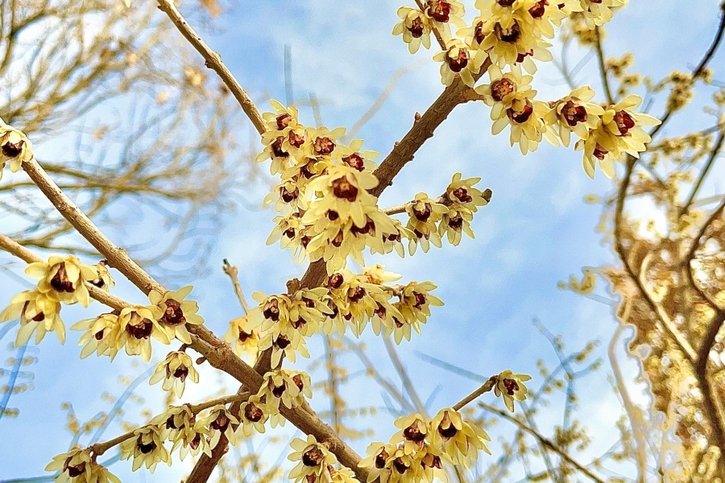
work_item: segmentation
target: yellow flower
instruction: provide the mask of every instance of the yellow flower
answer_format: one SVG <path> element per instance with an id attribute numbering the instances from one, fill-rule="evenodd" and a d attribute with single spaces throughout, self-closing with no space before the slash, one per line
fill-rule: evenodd
<path id="1" fill-rule="evenodd" d="M 359 481 L 356 477 L 355 473 L 350 469 L 344 466 L 339 468 L 329 468 L 332 483 L 359 483 Z"/>
<path id="2" fill-rule="evenodd" d="M 186 344 L 191 344 L 191 338 L 186 326 L 187 324 L 194 325 L 199 325 L 203 324 L 203 319 L 197 314 L 198 310 L 198 304 L 194 301 L 184 300 L 194 287 L 190 286 L 185 286 L 174 292 L 167 292 L 163 294 L 155 290 L 151 290 L 148 295 L 149 300 L 156 307 L 153 307 L 154 315 L 163 329 L 167 334 L 169 339 L 176 338 Z"/>
<path id="3" fill-rule="evenodd" d="M 99 274 L 95 268 L 80 262 L 78 258 L 72 255 L 65 256 L 50 256 L 47 262 L 35 262 L 28 265 L 25 271 L 30 277 L 40 279 L 36 289 L 45 294 L 50 294 L 58 301 L 68 304 L 79 303 L 86 308 L 90 303 L 90 295 L 84 282 L 95 280 Z"/>
<path id="4" fill-rule="evenodd" d="M 511 125 L 510 140 L 511 145 L 518 142 L 522 154 L 535 150 L 544 133 L 552 144 L 557 145 L 559 141 L 548 126 L 546 117 L 549 109 L 545 103 L 533 99 L 537 92 L 530 87 L 532 77 L 528 75 L 522 75 L 520 68 L 514 66 L 510 72 L 504 74 L 499 67 L 493 66 L 489 69 L 491 83 L 482 85 L 476 88 L 476 92 L 482 95 L 486 104 L 492 107 L 490 116 L 493 121 L 492 134 L 499 134 L 507 125 Z"/>
<path id="5" fill-rule="evenodd" d="M 274 110 L 274 112 L 266 112 L 261 115 L 268 131 L 284 132 L 298 126 L 298 110 L 293 106 L 286 107 L 283 104 L 276 100 L 272 99 L 270 103 Z"/>
<path id="6" fill-rule="evenodd" d="M 586 139 L 579 140 L 576 145 L 576 150 L 584 150 L 583 163 L 584 169 L 588 176 L 593 177 L 596 165 L 598 164 L 606 176 L 611 178 L 614 174 L 614 161 L 620 159 L 623 154 L 628 154 L 634 157 L 639 157 L 639 153 L 646 150 L 646 144 L 652 139 L 641 127 L 660 124 L 659 120 L 646 114 L 634 112 L 633 108 L 639 106 L 642 100 L 639 96 L 632 95 L 626 97 L 616 104 L 606 108 L 600 118 L 600 122 L 595 129 L 590 130 Z"/>
<path id="7" fill-rule="evenodd" d="M 366 468 L 368 471 L 367 483 L 370 483 L 378 479 L 382 482 L 387 482 L 392 472 L 391 465 L 392 461 L 391 456 L 396 449 L 395 445 L 388 443 L 374 442 L 367 446 L 367 456 L 361 460 L 358 466 L 361 468 Z"/>
<path id="8" fill-rule="evenodd" d="M 431 23 L 428 17 L 419 10 L 414 8 L 404 7 L 400 7 L 397 12 L 398 16 L 402 19 L 400 23 L 396 24 L 392 31 L 393 35 L 402 35 L 404 41 L 408 46 L 409 52 L 412 54 L 416 53 L 422 44 L 426 49 L 430 48 Z"/>
<path id="9" fill-rule="evenodd" d="M 610 21 L 613 16 L 613 10 L 622 7 L 626 4 L 626 0 L 580 0 L 583 11 L 582 13 L 583 17 L 586 21 L 588 27 L 593 30 L 595 26 L 600 26 Z"/>
<path id="10" fill-rule="evenodd" d="M 436 247 L 441 247 L 441 240 L 437 230 L 437 224 L 448 209 L 446 206 L 432 199 L 426 193 L 418 193 L 413 201 L 409 202 L 406 206 L 406 212 L 409 216 L 407 228 L 414 233 L 414 237 L 409 240 L 409 251 L 411 255 L 415 253 L 417 246 L 419 243 L 424 252 L 427 252 L 432 242 Z"/>
<path id="11" fill-rule="evenodd" d="M 24 133 L 8 125 L 0 118 L 0 179 L 2 178 L 3 168 L 8 160 L 10 163 L 10 168 L 12 172 L 17 172 L 20 168 L 22 163 L 30 161 L 33 157 L 32 145 Z"/>
<path id="12" fill-rule="evenodd" d="M 328 482 L 332 481 L 332 476 L 330 472 L 333 465 L 337 463 L 337 459 L 324 444 L 319 443 L 313 435 L 308 435 L 306 441 L 299 438 L 293 439 L 290 444 L 295 451 L 288 455 L 288 459 L 294 462 L 298 462 L 289 474 L 290 479 L 296 482 L 302 481 L 307 482 Z"/>
<path id="13" fill-rule="evenodd" d="M 48 331 L 54 331 L 62 344 L 65 339 L 65 327 L 60 317 L 61 304 L 54 298 L 53 294 L 41 292 L 37 290 L 23 291 L 12 299 L 9 306 L 0 313 L 0 322 L 19 319 L 20 327 L 17 332 L 15 344 L 19 347 L 27 343 L 31 336 L 35 332 L 35 344 L 39 343 Z"/>
<path id="14" fill-rule="evenodd" d="M 238 356 L 252 363 L 256 360 L 259 349 L 259 322 L 252 322 L 251 315 L 256 313 L 254 312 L 248 316 L 243 316 L 230 320 L 229 327 L 224 337 Z M 260 314 L 257 310 L 256 314 Z"/>
<path id="15" fill-rule="evenodd" d="M 209 447 L 213 450 L 217 445 L 223 433 L 229 441 L 234 445 L 237 443 L 237 436 L 234 429 L 240 422 L 224 405 L 219 405 L 210 409 L 208 415 L 202 423 L 209 428 L 211 432 L 211 437 L 209 440 Z"/>
<path id="16" fill-rule="evenodd" d="M 152 425 L 142 427 L 137 429 L 133 432 L 133 436 L 127 439 L 120 444 L 120 452 L 122 460 L 133 458 L 132 470 L 135 471 L 143 465 L 148 469 L 153 472 L 156 466 L 160 462 L 165 462 L 171 465 L 171 461 L 169 453 L 164 446 L 160 431 L 157 427 Z"/>
<path id="17" fill-rule="evenodd" d="M 497 397 L 502 397 L 507 408 L 512 412 L 514 411 L 514 401 L 525 401 L 528 390 L 524 383 L 532 378 L 525 374 L 515 374 L 510 370 L 505 370 L 496 377 L 496 384 L 494 387 L 494 392 Z"/>
<path id="18" fill-rule="evenodd" d="M 400 417 L 395 420 L 394 424 L 400 431 L 391 438 L 391 443 L 397 444 L 402 443 L 402 449 L 404 454 L 409 455 L 415 455 L 424 448 L 428 434 L 428 420 L 419 414 L 415 413 L 407 416 Z"/>
<path id="19" fill-rule="evenodd" d="M 335 161 L 349 166 L 361 172 L 363 171 L 372 172 L 377 166 L 373 160 L 380 154 L 372 150 L 365 150 L 361 149 L 363 145 L 363 140 L 359 139 L 351 140 L 349 145 L 339 144 L 333 154 Z"/>
<path id="20" fill-rule="evenodd" d="M 157 383 L 163 379 L 164 381 L 162 386 L 165 391 L 172 391 L 176 398 L 180 398 L 183 394 L 185 386 L 185 382 L 188 376 L 195 383 L 199 383 L 199 374 L 194 367 L 191 357 L 183 351 L 171 351 L 166 357 L 157 367 L 149 382 L 151 384 Z"/>
<path id="21" fill-rule="evenodd" d="M 547 115 L 547 123 L 551 125 L 558 125 L 558 134 L 564 146 L 569 146 L 571 132 L 573 132 L 581 139 L 585 139 L 589 136 L 589 131 L 596 128 L 601 121 L 601 117 L 604 113 L 604 109 L 600 105 L 590 102 L 594 95 L 594 91 L 588 86 L 583 86 L 572 91 L 571 94 L 553 103 L 552 108 Z"/>
<path id="22" fill-rule="evenodd" d="M 448 49 L 435 55 L 432 59 L 441 62 L 440 72 L 442 83 L 447 86 L 451 84 L 457 76 L 469 87 L 474 87 L 475 83 L 474 77 L 480 70 L 483 63 L 487 57 L 484 50 L 476 49 L 460 40 L 456 39 L 451 39 L 448 43 Z"/>
<path id="23" fill-rule="evenodd" d="M 95 351 L 98 356 L 107 355 L 114 358 L 119 348 L 116 345 L 116 341 L 120 327 L 118 316 L 112 313 L 105 313 L 96 317 L 82 320 L 70 327 L 74 330 L 81 330 L 85 331 L 79 341 L 79 345 L 83 345 L 80 356 L 83 359 Z"/>
<path id="24" fill-rule="evenodd" d="M 478 189 L 474 186 L 482 179 L 478 177 L 463 179 L 461 173 L 455 173 L 452 177 L 452 179 L 446 190 L 445 196 L 453 207 L 458 205 L 471 211 L 476 212 L 479 206 L 485 206 L 489 203 L 491 195 L 490 189 L 483 192 Z"/>
<path id="25" fill-rule="evenodd" d="M 534 19 L 528 11 L 520 8 L 523 2 L 517 1 L 511 6 L 501 7 L 497 1 L 491 0 L 478 0 L 477 5 L 481 10 L 481 16 L 474 32 L 480 42 L 480 49 L 486 51 L 490 57 L 492 63 L 501 67 L 508 65 L 513 65 L 524 60 L 525 57 L 534 53 L 543 60 L 550 59 L 550 55 L 546 54 L 552 45 L 542 38 L 547 31 L 546 22 L 534 23 Z M 485 3 L 491 4 L 488 6 L 482 5 Z"/>
<path id="26" fill-rule="evenodd" d="M 308 223 L 322 219 L 329 218 L 329 212 L 333 210 L 336 214 L 335 220 L 340 219 L 342 223 L 351 219 L 357 227 L 362 228 L 366 225 L 366 208 L 375 208 L 377 199 L 366 191 L 378 186 L 378 179 L 370 171 L 360 171 L 348 165 L 331 166 L 325 173 L 310 182 L 308 189 L 320 194 L 317 199 L 311 202 L 308 210 L 302 220 Z"/>
<path id="27" fill-rule="evenodd" d="M 170 407 L 163 413 L 151 420 L 151 425 L 158 427 L 161 433 L 162 439 L 168 440 L 172 442 L 171 454 L 178 448 L 181 448 L 180 455 L 182 458 L 190 452 L 195 452 L 205 446 L 207 447 L 205 434 L 199 432 L 195 414 L 191 410 L 189 405 L 185 404 L 180 406 L 174 406 Z"/>
<path id="28" fill-rule="evenodd" d="M 154 307 L 150 307 L 132 306 L 123 308 L 119 315 L 119 330 L 116 342 L 116 351 L 124 346 L 126 354 L 131 355 L 141 355 L 145 361 L 149 361 L 151 356 L 151 336 L 165 344 L 169 344 L 171 340 L 165 330 L 159 324 L 154 315 Z"/>
<path id="29" fill-rule="evenodd" d="M 337 459 L 324 444 L 318 443 L 316 438 L 309 433 L 306 440 L 298 438 L 293 439 L 290 445 L 295 451 L 291 453 L 286 457 L 291 461 L 298 461 L 288 476 L 294 481 L 315 482 L 332 481 L 332 475 L 329 473 L 333 465 L 337 463 Z"/>
<path id="30" fill-rule="evenodd" d="M 491 439 L 484 430 L 474 425 L 469 424 L 463 420 L 459 412 L 450 408 L 440 410 L 430 423 L 430 443 L 446 458 L 456 465 L 461 464 L 470 468 L 475 462 L 477 454 L 480 450 L 491 453 L 486 443 Z"/>
<path id="31" fill-rule="evenodd" d="M 120 483 L 121 480 L 111 473 L 103 466 L 97 463 L 87 449 L 82 449 L 76 446 L 66 453 L 55 456 L 52 460 L 45 468 L 46 471 L 54 471 L 59 474 L 55 477 L 55 482 L 62 483 Z"/>
<path id="32" fill-rule="evenodd" d="M 257 395 L 260 401 L 264 400 L 264 407 L 272 413 L 277 413 L 281 402 L 287 408 L 292 409 L 303 404 L 306 398 L 309 399 L 313 396 L 311 390 L 312 385 L 309 377 L 306 373 L 282 369 L 278 369 L 264 373 L 264 380 Z"/>
<path id="33" fill-rule="evenodd" d="M 106 260 L 103 260 L 91 267 L 96 271 L 96 278 L 87 281 L 101 290 L 109 291 L 111 287 L 115 285 L 113 278 L 111 277 L 107 262 Z"/>
<path id="34" fill-rule="evenodd" d="M 451 37 L 449 24 L 453 24 L 457 26 L 461 26 L 465 23 L 463 19 L 465 12 L 464 4 L 457 0 L 426 0 L 424 13 L 430 19 L 441 34 L 446 40 Z"/>
<path id="35" fill-rule="evenodd" d="M 309 357 L 304 338 L 316 333 L 321 326 L 327 306 L 323 300 L 326 295 L 326 291 L 323 287 L 314 289 L 297 291 L 293 296 L 283 295 L 275 295 L 267 297 L 263 293 L 255 292 L 252 297 L 261 304 L 251 312 L 250 316 L 256 319 L 263 318 L 259 339 L 259 350 L 265 350 L 272 347 L 272 363 L 275 367 L 279 362 L 283 353 L 294 363 L 297 353 L 305 357 Z"/>
<path id="36" fill-rule="evenodd" d="M 266 404 L 261 402 L 259 397 L 255 396 L 249 397 L 249 400 L 241 404 L 239 418 L 240 424 L 237 431 L 242 433 L 246 438 L 256 433 L 265 433 L 265 424 L 269 418 L 269 412 L 266 407 Z"/>
<path id="37" fill-rule="evenodd" d="M 464 208 L 455 208 L 451 207 L 443 217 L 438 226 L 438 233 L 441 238 L 446 237 L 451 244 L 455 246 L 459 244 L 462 238 L 462 233 L 466 233 L 471 238 L 476 238 L 470 224 L 473 218 L 472 212 Z"/>

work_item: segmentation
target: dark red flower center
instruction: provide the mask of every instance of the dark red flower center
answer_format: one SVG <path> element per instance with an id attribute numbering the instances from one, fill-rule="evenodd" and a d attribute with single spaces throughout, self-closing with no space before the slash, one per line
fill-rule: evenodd
<path id="1" fill-rule="evenodd" d="M 4 143 L 1 148 L 3 155 L 9 158 L 13 158 L 19 155 L 22 151 L 24 144 L 24 140 L 20 140 L 16 143 L 8 142 Z"/>
<path id="2" fill-rule="evenodd" d="M 533 107 L 529 101 L 527 100 L 523 110 L 519 111 L 516 111 L 512 108 L 507 109 L 507 114 L 510 119 L 515 122 L 520 124 L 527 122 L 533 113 Z"/>
<path id="3" fill-rule="evenodd" d="M 349 166 L 359 171 L 363 171 L 365 166 L 364 165 L 364 160 L 358 153 L 354 153 L 350 155 L 342 158 L 342 161 L 346 163 Z"/>
<path id="4" fill-rule="evenodd" d="M 412 37 L 417 38 L 421 38 L 424 32 L 424 27 L 423 20 L 419 17 L 417 17 L 412 20 L 411 25 L 406 29 L 411 33 Z"/>
<path id="5" fill-rule="evenodd" d="M 469 61 L 469 54 L 467 50 L 462 48 L 458 48 L 458 52 L 456 56 L 452 57 L 451 55 L 455 47 L 450 49 L 449 50 L 446 59 L 450 69 L 454 72 L 458 73 L 466 67 Z"/>
<path id="6" fill-rule="evenodd" d="M 587 113 L 586 109 L 582 106 L 575 103 L 569 99 L 564 105 L 561 111 L 561 113 L 568 125 L 572 127 L 576 126 L 580 122 L 585 122 L 587 119 Z"/>
<path id="7" fill-rule="evenodd" d="M 288 113 L 283 113 L 276 117 L 276 122 L 277 128 L 278 130 L 282 130 L 287 127 L 291 123 L 292 119 L 292 116 Z"/>
<path id="8" fill-rule="evenodd" d="M 185 323 L 186 321 L 183 311 L 179 302 L 173 299 L 169 299 L 164 302 L 165 306 L 164 313 L 159 321 L 168 325 L 179 325 Z"/>
<path id="9" fill-rule="evenodd" d="M 505 77 L 503 77 L 492 82 L 490 87 L 491 91 L 492 98 L 497 102 L 501 102 L 505 96 L 510 94 L 514 92 L 516 88 L 516 85 L 514 81 Z"/>
<path id="10" fill-rule="evenodd" d="M 151 334 L 153 329 L 153 325 L 152 321 L 146 318 L 142 318 L 138 325 L 130 324 L 127 325 L 125 330 L 133 337 L 137 339 L 148 339 Z"/>
<path id="11" fill-rule="evenodd" d="M 331 138 L 324 136 L 326 137 L 317 137 L 314 142 L 313 146 L 316 154 L 321 155 L 327 155 L 331 154 L 334 150 L 336 146 L 335 142 Z"/>
<path id="12" fill-rule="evenodd" d="M 616 112 L 614 117 L 614 121 L 618 128 L 621 135 L 626 135 L 630 132 L 628 131 L 635 126 L 635 122 L 632 116 L 624 110 Z"/>
<path id="13" fill-rule="evenodd" d="M 358 193 L 358 188 L 350 182 L 347 177 L 342 177 L 334 180 L 332 183 L 333 194 L 337 197 L 352 202 L 356 200 Z"/>
<path id="14" fill-rule="evenodd" d="M 450 17 L 451 8 L 451 4 L 447 1 L 441 0 L 429 0 L 428 4 L 427 13 L 430 17 L 439 22 L 445 23 L 449 21 Z"/>
<path id="15" fill-rule="evenodd" d="M 64 264 L 61 264 L 53 277 L 50 282 L 51 287 L 57 291 L 60 292 L 72 293 L 74 290 L 73 283 L 67 279 L 67 275 Z"/>
<path id="16" fill-rule="evenodd" d="M 514 43 L 520 39 L 521 33 L 521 29 L 518 23 L 514 22 L 510 28 L 504 29 L 499 22 L 494 27 L 494 31 L 498 39 L 504 42 L 510 43 Z"/>
<path id="17" fill-rule="evenodd" d="M 516 380 L 508 378 L 504 378 L 502 382 L 506 391 L 509 396 L 513 396 L 520 388 Z"/>
<path id="18" fill-rule="evenodd" d="M 314 447 L 303 454 L 302 460 L 304 465 L 310 467 L 314 467 L 320 465 L 324 458 L 324 453 L 318 447 Z"/>

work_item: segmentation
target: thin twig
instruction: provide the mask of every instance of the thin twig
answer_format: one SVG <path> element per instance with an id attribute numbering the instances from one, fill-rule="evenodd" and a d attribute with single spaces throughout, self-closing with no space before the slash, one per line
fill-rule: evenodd
<path id="1" fill-rule="evenodd" d="M 158 0 L 158 6 L 170 19 L 179 31 L 204 59 L 207 67 L 214 70 L 233 95 L 258 132 L 262 135 L 266 130 L 262 116 L 254 103 L 230 71 L 221 60 L 221 56 L 210 48 L 188 23 L 178 10 L 171 0 Z"/>
<path id="2" fill-rule="evenodd" d="M 425 416 L 427 412 L 425 406 L 419 396 L 398 354 L 395 346 L 389 337 L 384 337 L 383 339 L 385 347 L 391 361 L 399 376 L 408 395 L 411 399 L 418 412 Z"/>
<path id="3" fill-rule="evenodd" d="M 681 215 L 687 213 L 704 181 L 705 178 L 714 164 L 715 161 L 723 145 L 723 141 L 725 140 L 725 133 L 721 132 L 718 137 L 706 162 L 688 198 L 680 211 Z"/>
<path id="4" fill-rule="evenodd" d="M 229 277 L 233 285 L 234 290 L 237 297 L 243 310 L 245 315 L 248 315 L 251 311 L 248 305 L 242 289 L 238 279 L 238 268 L 234 265 L 230 264 L 227 259 L 223 259 L 223 270 L 225 274 Z"/>
<path id="5" fill-rule="evenodd" d="M 596 40 L 595 44 L 601 76 L 606 98 L 609 104 L 614 104 L 614 98 L 611 89 L 608 77 L 608 72 L 606 65 L 601 38 L 600 27 L 595 27 Z"/>
<path id="6" fill-rule="evenodd" d="M 506 412 L 485 403 L 479 403 L 479 406 L 487 411 L 494 413 L 503 418 L 504 418 L 518 426 L 522 430 L 530 434 L 544 446 L 558 454 L 563 459 L 569 463 L 586 476 L 592 480 L 599 483 L 603 483 L 606 481 L 597 475 L 580 463 L 575 460 L 553 442 L 534 429 Z"/>
<path id="7" fill-rule="evenodd" d="M 470 394 L 465 397 L 459 402 L 452 406 L 452 409 L 459 411 L 468 404 L 476 399 L 482 395 L 492 390 L 496 384 L 498 380 L 498 376 L 491 376 L 484 384 Z"/>

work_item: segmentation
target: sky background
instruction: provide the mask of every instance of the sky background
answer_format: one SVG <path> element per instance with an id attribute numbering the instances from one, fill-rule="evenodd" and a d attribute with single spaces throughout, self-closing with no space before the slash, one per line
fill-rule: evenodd
<path id="1" fill-rule="evenodd" d="M 558 289 L 556 284 L 585 267 L 611 264 L 614 258 L 595 230 L 602 208 L 582 202 L 586 194 L 608 195 L 613 185 L 599 173 L 592 181 L 582 171 L 579 153 L 542 144 L 537 152 L 524 157 L 508 144 L 508 131 L 492 138 L 488 110 L 479 103 L 459 107 L 408 164 L 380 200 L 382 206 L 398 205 L 423 190 L 433 196 L 444 190 L 454 172 L 483 177 L 481 186 L 493 189 L 493 201 L 476 215 L 472 225 L 477 237 L 405 258 L 368 259 L 403 275 L 403 281 L 430 280 L 439 286 L 436 292 L 446 306 L 434 311 L 423 333 L 400 345 L 400 353 L 423 399 L 430 397 L 430 411 L 452 404 L 477 387 L 477 383 L 428 364 L 416 354 L 424 353 L 487 377 L 506 368 L 537 375 L 536 360 L 543 359 L 553 366 L 557 357 L 532 322 L 535 318 L 575 350 L 594 338 L 604 342 L 596 354 L 606 358 L 606 345 L 617 326 L 610 306 Z M 232 7 L 216 21 L 209 42 L 264 111 L 269 98 L 285 99 L 283 56 L 285 44 L 291 48 L 293 90 L 297 100 L 317 96 L 326 127 L 350 126 L 365 112 L 400 68 L 410 69 L 395 86 L 384 106 L 357 135 L 383 157 L 411 125 L 415 111 L 422 112 L 443 90 L 431 51 L 411 56 L 400 38 L 391 35 L 399 4 L 381 0 L 353 2 L 312 0 L 251 2 Z M 0 419 L 0 480 L 43 475 L 43 467 L 70 442 L 60 401 L 70 401 L 82 421 L 110 408 L 101 393 L 122 394 L 118 376 L 134 377 L 146 369 L 139 362 L 120 354 L 112 364 L 105 358 L 78 359 L 77 334 L 72 333 L 63 347 L 52 334 L 27 352 L 38 359 L 32 367 L 34 391 L 13 396 L 9 406 L 21 408 L 19 417 Z M 222 257 L 237 265 L 245 292 L 282 293 L 287 279 L 302 275 L 307 265 L 295 264 L 290 254 L 277 246 L 265 247 L 274 214 L 271 210 L 240 209 L 224 214 L 225 221 L 209 258 L 206 277 L 188 280 L 209 327 L 221 336 L 229 319 L 241 315 L 229 283 L 220 268 Z M 607 56 L 617 56 L 632 50 L 636 69 L 658 79 L 672 69 L 691 69 L 709 45 L 717 22 L 718 0 L 684 3 L 666 0 L 656 3 L 635 0 L 610 23 L 606 43 Z M 617 439 L 613 426 L 622 410 L 608 382 L 608 365 L 581 384 L 578 418 L 595 427 L 590 454 L 602 453 Z M 380 389 L 369 381 L 347 384 L 343 392 L 351 407 L 385 406 Z M 125 481 L 174 481 L 186 471 L 186 466 L 159 467 L 153 476 L 143 471 L 129 476 L 129 462 L 119 462 L 110 469 Z M 555 99 L 568 91 L 554 65 L 541 65 L 535 81 L 541 99 Z M 226 384 L 231 392 L 234 386 L 203 370 L 200 386 L 187 386 L 184 400 L 197 401 Z M 162 390 L 143 381 L 137 391 L 154 414 L 162 410 Z M 370 357 L 394 379 L 380 339 L 366 334 Z M 591 57 L 575 78 L 600 92 L 595 57 Z M 4 306 L 23 286 L 16 278 L 0 277 L 0 305 Z M 546 408 L 539 421 L 543 432 L 561 420 L 562 408 L 558 403 Z M 374 420 L 378 440 L 393 434 L 392 416 L 383 413 Z M 95 303 L 88 311 L 64 307 L 65 325 L 103 310 Z M 142 296 L 116 275 L 118 296 L 141 303 Z M 260 205 L 265 193 L 261 183 L 244 190 L 245 201 Z M 695 122 L 688 116 L 669 125 L 666 132 L 710 122 L 702 116 Z M 14 329 L 0 342 L 0 358 L 15 354 L 7 347 L 14 335 Z M 572 66 L 587 53 L 574 49 L 570 53 Z M 492 434 L 510 433 L 512 427 L 502 423 Z M 247 140 L 250 126 L 239 125 L 240 139 Z M 313 407 L 327 410 L 327 399 L 318 397 Z M 723 74 L 721 54 L 713 63 L 716 73 Z M 363 453 L 368 441 L 355 441 L 351 445 Z M 121 429 L 112 426 L 102 439 L 114 437 Z M 314 123 L 309 109 L 303 109 L 303 120 Z M 163 347 L 155 346 L 154 359 L 163 358 Z M 634 377 L 635 364 L 627 364 L 627 374 Z M 127 410 L 138 412 L 134 403 Z"/>

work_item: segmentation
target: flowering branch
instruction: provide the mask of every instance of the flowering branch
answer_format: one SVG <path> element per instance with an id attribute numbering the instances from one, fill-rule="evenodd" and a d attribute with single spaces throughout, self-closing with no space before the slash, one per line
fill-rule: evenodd
<path id="1" fill-rule="evenodd" d="M 197 414 L 204 410 L 215 406 L 232 402 L 247 400 L 251 394 L 244 392 L 212 399 L 198 404 L 186 404 L 192 414 Z M 100 456 L 113 447 L 134 436 L 140 428 L 148 427 L 150 425 L 145 425 L 103 442 L 94 444 L 89 447 L 90 451 L 96 456 Z"/>

